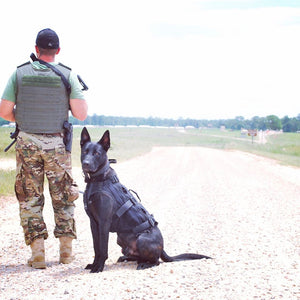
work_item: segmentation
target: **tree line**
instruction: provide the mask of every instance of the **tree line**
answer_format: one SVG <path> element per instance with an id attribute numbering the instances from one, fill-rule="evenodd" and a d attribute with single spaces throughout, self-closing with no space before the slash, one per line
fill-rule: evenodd
<path id="1" fill-rule="evenodd" d="M 89 115 L 85 121 L 80 121 L 70 116 L 70 122 L 74 125 L 118 126 L 150 126 L 173 127 L 184 127 L 191 126 L 197 128 L 201 128 L 205 127 L 210 128 L 219 128 L 224 125 L 226 129 L 237 130 L 245 129 L 272 130 L 282 130 L 285 132 L 295 132 L 300 131 L 300 114 L 291 118 L 287 116 L 280 118 L 275 115 L 269 115 L 265 117 L 260 117 L 256 116 L 250 119 L 246 119 L 242 116 L 238 116 L 233 119 L 224 119 L 214 120 L 181 118 L 177 119 L 172 119 L 152 117 L 145 118 L 139 117 L 106 116 L 94 114 L 95 115 L 90 116 Z M 0 118 L 0 126 L 10 123 Z"/>
<path id="2" fill-rule="evenodd" d="M 183 127 L 192 126 L 196 128 L 202 128 L 204 127 L 219 128 L 224 125 L 226 129 L 237 130 L 245 129 L 272 130 L 282 130 L 285 132 L 295 132 L 300 131 L 300 114 L 296 117 L 290 118 L 287 116 L 280 118 L 275 115 L 271 115 L 264 117 L 260 117 L 256 116 L 250 119 L 246 119 L 242 116 L 238 116 L 233 119 L 224 119 L 214 120 L 181 118 L 177 119 L 158 118 L 150 117 L 146 118 L 138 117 L 106 116 L 93 114 L 95 115 L 90 116 L 89 115 L 85 121 L 80 121 L 72 117 L 70 118 L 72 123 L 75 125 L 94 125 L 103 126 L 107 125 L 112 126 L 151 126 L 174 127 Z"/>

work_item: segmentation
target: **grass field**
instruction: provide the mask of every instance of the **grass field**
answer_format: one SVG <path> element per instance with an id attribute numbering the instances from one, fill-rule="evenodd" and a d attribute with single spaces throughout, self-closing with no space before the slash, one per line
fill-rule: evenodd
<path id="1" fill-rule="evenodd" d="M 98 128 L 88 128 L 93 141 L 98 141 L 106 129 L 110 129 L 111 139 L 111 148 L 109 151 L 109 158 L 114 158 L 121 162 L 148 152 L 155 146 L 197 146 L 230 150 L 240 150 L 274 159 L 285 165 L 300 167 L 300 133 L 286 133 L 271 135 L 267 137 L 267 143 L 263 144 L 258 143 L 258 137 L 254 137 L 253 142 L 251 137 L 247 136 L 242 137 L 240 131 L 223 131 L 216 129 L 192 129 L 158 128 L 137 128 L 133 127 L 109 128 L 102 127 Z M 11 141 L 8 134 L 13 130 L 10 128 L 0 128 L 0 160 L 15 159 L 14 145 L 6 154 L 3 150 Z M 0 195 L 8 195 L 13 194 L 13 188 L 15 171 L 9 171 L 1 170 L 0 177 Z M 74 166 L 80 166 L 80 128 L 74 128 L 74 132 L 72 158 Z"/>

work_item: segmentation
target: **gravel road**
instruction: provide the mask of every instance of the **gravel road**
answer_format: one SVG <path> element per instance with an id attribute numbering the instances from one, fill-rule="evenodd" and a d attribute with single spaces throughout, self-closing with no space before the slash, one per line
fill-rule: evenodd
<path id="1" fill-rule="evenodd" d="M 46 248 L 47 270 L 35 270 L 25 265 L 31 249 L 24 244 L 22 229 L 19 224 L 18 205 L 15 199 L 0 199 L 0 299 L 187 299 L 300 299 L 300 200 L 300 169 L 282 166 L 271 160 L 240 152 L 191 147 L 153 148 L 151 153 L 113 166 L 123 184 L 138 192 L 143 204 L 155 217 L 164 236 L 166 252 L 171 255 L 187 252 L 193 252 L 208 255 L 215 259 L 169 263 L 162 263 L 157 267 L 146 270 L 137 271 L 135 262 L 117 264 L 116 261 L 121 254 L 116 242 L 116 234 L 110 234 L 109 255 L 104 271 L 93 275 L 83 268 L 93 260 L 93 250 L 88 218 L 85 213 L 82 202 L 82 196 L 77 200 L 76 215 L 78 239 L 73 242 L 76 260 L 68 265 L 58 265 L 58 242 L 52 235 L 54 227 L 53 214 L 48 193 L 44 213 L 49 232 L 49 238 L 45 241 Z M 74 174 L 82 190 L 85 189 L 80 169 L 74 169 Z"/>

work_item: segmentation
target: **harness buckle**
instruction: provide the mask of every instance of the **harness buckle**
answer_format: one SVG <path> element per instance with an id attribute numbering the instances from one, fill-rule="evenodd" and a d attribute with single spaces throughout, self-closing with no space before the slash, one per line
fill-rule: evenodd
<path id="1" fill-rule="evenodd" d="M 119 180 L 117 176 L 115 175 L 114 174 L 111 178 L 111 182 L 114 184 L 119 182 Z"/>
<path id="2" fill-rule="evenodd" d="M 148 221 L 152 228 L 153 227 L 155 226 L 155 221 L 152 215 L 151 216 L 148 220 Z"/>

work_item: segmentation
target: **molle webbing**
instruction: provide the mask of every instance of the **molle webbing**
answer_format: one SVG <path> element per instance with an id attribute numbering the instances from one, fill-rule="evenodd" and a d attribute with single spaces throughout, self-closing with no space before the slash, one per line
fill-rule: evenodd
<path id="1" fill-rule="evenodd" d="M 17 85 L 16 120 L 21 131 L 32 133 L 58 133 L 63 131 L 63 124 L 65 120 L 68 120 L 69 104 L 69 97 L 60 77 L 54 73 L 51 69 L 35 69 L 30 63 L 17 67 Z M 55 65 L 68 79 L 70 74 L 70 70 L 60 65 Z"/>
<path id="2" fill-rule="evenodd" d="M 118 209 L 115 214 L 115 217 L 113 217 L 113 222 L 112 227 L 118 232 L 132 232 L 136 234 L 140 233 L 148 229 L 157 225 L 157 223 L 154 218 L 144 207 L 133 195 L 127 188 L 118 182 L 114 180 L 109 186 L 110 190 L 113 194 L 115 199 L 118 204 Z"/>
<path id="3" fill-rule="evenodd" d="M 61 85 L 61 81 L 59 77 L 55 76 L 51 77 L 49 76 L 45 77 L 47 76 L 40 77 L 42 76 L 28 76 L 24 75 L 22 79 L 22 86 L 30 86 L 35 87 L 33 86 L 40 87 L 59 88 Z"/>
<path id="4" fill-rule="evenodd" d="M 87 181 L 87 186 L 84 195 L 85 210 L 93 198 L 93 194 L 100 193 L 110 194 L 114 199 L 116 211 L 112 219 L 112 222 L 110 230 L 112 232 L 124 233 L 125 232 L 137 234 L 141 233 L 146 230 L 157 225 L 158 224 L 153 217 L 125 186 L 120 183 L 116 174 L 111 168 L 111 171 L 105 179 L 91 180 Z"/>

